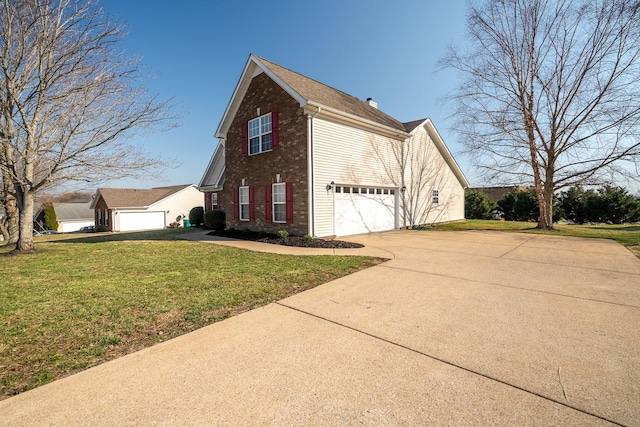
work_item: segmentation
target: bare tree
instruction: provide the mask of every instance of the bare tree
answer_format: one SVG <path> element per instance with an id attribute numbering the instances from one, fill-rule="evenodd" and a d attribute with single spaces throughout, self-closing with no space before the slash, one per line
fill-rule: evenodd
<path id="1" fill-rule="evenodd" d="M 553 229 L 552 214 L 553 193 L 561 188 L 582 183 L 600 183 L 611 180 L 637 168 L 640 151 L 639 127 L 640 121 L 640 2 L 626 0 L 488 0 L 480 3 L 472 2 L 468 14 L 469 45 L 465 50 L 452 47 L 441 63 L 443 67 L 456 69 L 464 76 L 452 97 L 456 103 L 455 116 L 462 141 L 488 179 L 533 184 L 539 201 L 540 212 L 538 228 Z"/>
<path id="2" fill-rule="evenodd" d="M 3 138 L 2 174 L 13 182 L 15 197 L 20 214 L 19 238 L 16 247 L 18 251 L 33 251 L 32 222 L 35 193 L 57 182 L 104 180 L 113 177 L 138 176 L 161 164 L 160 159 L 150 157 L 139 149 L 128 144 L 126 139 L 138 131 L 171 126 L 170 105 L 148 94 L 140 85 L 142 75 L 138 58 L 128 56 L 120 45 L 124 37 L 123 28 L 109 18 L 93 0 L 0 0 L 0 128 Z"/>

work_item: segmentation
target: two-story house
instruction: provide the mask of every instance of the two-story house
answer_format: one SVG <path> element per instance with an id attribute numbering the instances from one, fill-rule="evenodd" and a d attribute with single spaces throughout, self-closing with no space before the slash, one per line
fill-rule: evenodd
<path id="1" fill-rule="evenodd" d="M 397 229 L 406 226 L 464 219 L 464 189 L 469 184 L 429 118 L 403 123 L 382 112 L 371 99 L 364 101 L 254 55 L 250 55 L 216 132 L 219 143 L 198 187 L 205 193 L 205 210 L 219 209 L 226 212 L 227 227 L 273 232 L 284 229 L 293 234 L 330 237 Z"/>

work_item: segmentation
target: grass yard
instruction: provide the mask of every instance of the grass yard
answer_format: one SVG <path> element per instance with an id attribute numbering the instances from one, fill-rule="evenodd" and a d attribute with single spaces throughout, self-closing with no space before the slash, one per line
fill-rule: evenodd
<path id="1" fill-rule="evenodd" d="M 183 334 L 212 323 L 379 263 L 376 259 L 346 256 L 292 256 L 253 252 L 235 248 L 174 239 L 185 230 L 165 230 L 153 232 L 139 233 L 43 236 L 36 239 L 36 253 L 29 255 L 9 255 L 11 248 L 0 248 L 0 400 L 70 374 Z"/>
<path id="2" fill-rule="evenodd" d="M 465 220 L 467 221 L 436 225 L 429 228 L 437 230 L 489 230 L 517 232 L 591 238 L 601 238 L 612 239 L 620 243 L 625 246 L 640 259 L 640 224 L 612 225 L 603 224 L 589 225 L 579 225 L 555 224 L 556 230 L 550 231 L 538 230 L 534 228 L 537 224 L 528 222 L 503 221 L 487 220 Z"/>

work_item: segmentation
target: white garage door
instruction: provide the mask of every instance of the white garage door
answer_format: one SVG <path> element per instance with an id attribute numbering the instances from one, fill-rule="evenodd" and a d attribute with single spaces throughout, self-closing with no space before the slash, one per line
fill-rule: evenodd
<path id="1" fill-rule="evenodd" d="M 165 211 L 154 211 L 152 212 L 119 212 L 119 231 L 131 231 L 140 230 L 161 229 L 165 228 Z"/>
<path id="2" fill-rule="evenodd" d="M 382 188 L 345 186 L 336 186 L 334 198 L 335 214 L 335 232 L 337 236 L 341 236 L 390 230 L 397 228 L 396 217 L 396 195 L 394 189 Z"/>

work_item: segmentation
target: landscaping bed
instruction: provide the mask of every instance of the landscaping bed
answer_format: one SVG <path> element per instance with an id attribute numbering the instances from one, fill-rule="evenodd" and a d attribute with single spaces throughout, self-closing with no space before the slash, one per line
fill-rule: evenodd
<path id="1" fill-rule="evenodd" d="M 255 241 L 265 243 L 282 245 L 287 246 L 313 248 L 345 249 L 356 248 L 363 248 L 362 244 L 337 240 L 314 238 L 307 236 L 281 236 L 270 233 L 258 232 L 247 230 L 240 230 L 231 229 L 227 230 L 213 231 L 206 234 L 210 235 L 237 239 Z"/>

